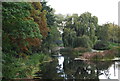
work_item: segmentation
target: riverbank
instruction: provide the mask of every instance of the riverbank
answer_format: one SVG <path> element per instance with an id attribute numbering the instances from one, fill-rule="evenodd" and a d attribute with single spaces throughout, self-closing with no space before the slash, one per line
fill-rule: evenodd
<path id="1" fill-rule="evenodd" d="M 40 73 L 39 71 L 37 76 L 39 79 L 39 77 L 44 80 L 45 79 L 53 80 L 54 79 L 56 81 L 59 79 L 62 80 L 67 80 L 65 79 L 70 80 L 68 79 L 74 80 L 78 79 L 82 80 L 85 79 L 83 80 L 91 79 L 93 80 L 97 78 L 98 79 L 102 79 L 102 78 L 106 79 L 110 78 L 109 79 L 115 78 L 116 79 L 118 78 L 117 74 L 118 70 L 117 71 L 118 67 L 118 63 L 120 62 L 106 61 L 76 61 L 73 59 L 72 58 L 72 57 L 60 55 L 56 56 L 58 55 L 54 55 L 54 59 L 55 58 L 59 61 L 54 61 L 46 63 L 41 65 L 41 69 L 42 69 Z M 109 74 L 107 75 L 104 74 Z M 96 79 L 95 81 L 97 81 Z"/>
<path id="2" fill-rule="evenodd" d="M 83 55 L 78 58 L 80 58 L 90 60 L 106 60 L 104 59 L 108 60 L 113 59 L 115 56 L 114 52 L 111 50 L 104 50 L 106 51 L 93 52 L 87 52 L 83 53 Z"/>
<path id="3" fill-rule="evenodd" d="M 40 64 L 44 63 L 49 62 L 52 60 L 50 56 L 47 54 L 39 53 L 35 53 L 31 55 L 26 55 L 26 57 L 22 58 L 24 57 L 20 57 L 18 58 L 11 56 L 13 55 L 8 54 L 4 55 L 6 54 L 3 54 L 4 59 L 3 64 L 3 68 L 2 70 L 4 71 L 3 76 L 3 78 L 8 79 L 21 79 L 19 78 L 24 79 L 24 78 L 33 79 L 36 72 L 41 71 L 40 68 Z"/>
<path id="4" fill-rule="evenodd" d="M 120 51 L 120 48 L 119 50 L 120 47 L 117 47 L 118 46 L 114 47 L 108 50 L 97 50 L 80 47 L 76 48 L 65 48 L 61 50 L 61 53 L 64 55 L 72 56 L 76 56 L 74 57 L 76 61 L 77 60 L 95 60 L 100 61 L 115 60 L 120 60 L 118 59 L 113 59 L 118 57 L 119 59 L 120 53 L 119 55 Z"/>

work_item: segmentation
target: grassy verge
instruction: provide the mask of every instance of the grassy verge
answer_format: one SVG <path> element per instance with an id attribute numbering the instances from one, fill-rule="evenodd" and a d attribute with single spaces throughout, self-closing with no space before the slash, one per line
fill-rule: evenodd
<path id="1" fill-rule="evenodd" d="M 109 48 L 111 49 L 115 47 L 118 47 L 120 44 L 116 43 L 114 43 L 110 42 L 109 45 L 110 43 Z"/>

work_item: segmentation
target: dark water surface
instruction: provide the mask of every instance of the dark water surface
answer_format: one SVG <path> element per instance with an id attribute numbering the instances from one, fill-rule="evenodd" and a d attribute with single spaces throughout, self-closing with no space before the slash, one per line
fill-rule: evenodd
<path id="1" fill-rule="evenodd" d="M 65 81 L 69 79 L 73 81 L 75 81 L 75 79 L 97 79 L 97 81 L 100 79 L 118 79 L 118 70 L 120 67 L 120 62 L 113 62 L 109 61 L 105 62 L 85 61 L 76 61 L 72 58 L 67 56 L 55 55 L 53 57 L 54 61 L 50 62 L 51 63 L 46 63 L 42 64 L 40 68 L 41 70 L 41 72 L 37 73 L 37 77 L 41 77 L 43 79 L 53 79 L 51 80 L 58 79 L 63 79 Z"/>

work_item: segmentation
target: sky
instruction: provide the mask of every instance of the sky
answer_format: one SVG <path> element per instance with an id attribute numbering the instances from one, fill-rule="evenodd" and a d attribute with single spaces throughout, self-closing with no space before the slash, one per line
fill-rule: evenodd
<path id="1" fill-rule="evenodd" d="M 81 14 L 85 12 L 89 12 L 92 13 L 93 16 L 97 16 L 98 18 L 98 24 L 102 25 L 103 24 L 108 23 L 106 22 L 110 23 L 109 22 L 113 23 L 114 22 L 116 24 L 118 24 L 118 3 L 120 0 L 47 0 L 48 2 L 47 4 L 51 6 L 51 7 L 55 9 L 56 13 L 55 11 L 55 14 L 61 14 L 65 15 L 68 14 L 72 14 L 76 13 L 80 15 Z"/>

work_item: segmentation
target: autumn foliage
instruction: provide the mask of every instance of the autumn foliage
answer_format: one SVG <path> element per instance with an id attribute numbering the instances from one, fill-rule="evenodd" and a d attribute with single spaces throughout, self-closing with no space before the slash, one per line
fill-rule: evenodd
<path id="1" fill-rule="evenodd" d="M 2 9 L 3 13 L 3 41 L 4 41 L 3 43 L 4 47 L 8 49 L 7 46 L 8 45 L 4 43 L 8 41 L 11 46 L 9 50 L 12 49 L 12 50 L 19 49 L 19 51 L 29 51 L 29 48 L 35 46 L 33 47 L 38 46 L 40 46 L 42 42 L 41 41 L 47 37 L 49 29 L 48 30 L 46 19 L 46 13 L 45 11 L 41 11 L 42 7 L 41 3 L 40 2 L 36 2 L 28 3 L 24 2 L 18 3 L 19 2 L 12 3 L 6 2 L 8 3 L 3 3 L 3 11 Z M 17 46 L 13 48 L 12 48 L 13 46 Z M 5 51 L 7 51 L 6 49 Z"/>
<path id="2" fill-rule="evenodd" d="M 89 52 L 83 53 L 83 55 L 79 58 L 90 60 L 96 60 L 94 59 L 98 60 L 109 59 L 107 58 L 111 59 L 109 58 L 114 58 L 115 55 L 113 50 L 106 50 L 104 51 L 103 51 L 99 52 L 101 51 L 97 52 Z"/>
<path id="3" fill-rule="evenodd" d="M 47 37 L 49 29 L 47 26 L 46 17 L 45 18 L 46 12 L 45 11 L 41 12 L 40 11 L 42 8 L 41 4 L 37 2 L 33 2 L 32 5 L 35 9 L 32 10 L 31 12 L 32 12 L 31 16 L 33 17 L 35 22 L 39 25 L 39 28 L 41 33 L 44 38 Z"/>

